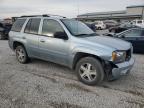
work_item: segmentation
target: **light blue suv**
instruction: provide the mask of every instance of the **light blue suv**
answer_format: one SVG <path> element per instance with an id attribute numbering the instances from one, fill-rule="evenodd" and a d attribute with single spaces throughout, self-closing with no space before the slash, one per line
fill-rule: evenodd
<path id="1" fill-rule="evenodd" d="M 46 15 L 40 16 L 24 16 L 17 19 L 12 28 L 9 34 L 9 42 L 10 48 L 14 50 L 16 54 L 17 60 L 21 63 L 27 63 L 30 58 L 36 58 L 44 60 L 49 61 L 63 65 L 75 70 L 77 74 L 79 80 L 86 84 L 91 85 L 95 85 L 103 81 L 104 77 L 110 80 L 118 79 L 121 75 L 125 75 L 129 73 L 134 64 L 134 60 L 132 56 L 133 48 L 131 44 L 125 41 L 118 39 L 104 36 L 100 36 L 94 32 L 82 22 L 72 19 L 68 19 L 63 17 L 59 17 Z"/>

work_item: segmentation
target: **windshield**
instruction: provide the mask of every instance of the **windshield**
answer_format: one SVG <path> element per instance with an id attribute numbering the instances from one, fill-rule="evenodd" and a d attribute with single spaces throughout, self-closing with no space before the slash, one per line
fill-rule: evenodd
<path id="1" fill-rule="evenodd" d="M 80 21 L 79 21 L 72 19 L 62 19 L 62 21 L 67 28 L 70 32 L 71 34 L 78 37 L 83 36 L 89 36 L 92 35 L 90 36 L 97 35 L 96 33 L 92 31 L 89 27 Z"/>

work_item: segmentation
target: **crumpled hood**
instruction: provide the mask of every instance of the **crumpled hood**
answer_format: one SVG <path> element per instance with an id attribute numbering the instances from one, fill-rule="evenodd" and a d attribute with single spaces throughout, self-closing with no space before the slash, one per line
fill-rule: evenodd
<path id="1" fill-rule="evenodd" d="M 83 38 L 83 39 L 90 42 L 99 44 L 104 45 L 108 47 L 115 48 L 113 49 L 120 50 L 129 50 L 127 49 L 131 48 L 131 44 L 130 43 L 120 39 L 116 38 L 114 38 L 106 36 L 91 36 L 93 37 L 89 37 Z"/>

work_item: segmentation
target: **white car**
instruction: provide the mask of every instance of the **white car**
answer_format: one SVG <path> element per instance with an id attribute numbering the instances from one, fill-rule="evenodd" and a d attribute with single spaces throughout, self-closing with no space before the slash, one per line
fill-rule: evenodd
<path id="1" fill-rule="evenodd" d="M 106 26 L 103 21 L 96 21 L 95 23 L 96 29 L 100 30 L 105 29 L 106 29 Z"/>
<path id="2" fill-rule="evenodd" d="M 132 24 L 137 26 L 140 27 L 144 27 L 144 20 L 135 20 L 131 22 L 133 23 Z"/>

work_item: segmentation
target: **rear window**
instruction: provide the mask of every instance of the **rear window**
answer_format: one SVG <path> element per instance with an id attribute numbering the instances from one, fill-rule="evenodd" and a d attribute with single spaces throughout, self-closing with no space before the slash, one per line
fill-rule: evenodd
<path id="1" fill-rule="evenodd" d="M 13 25 L 11 30 L 13 31 L 20 32 L 22 28 L 24 23 L 25 23 L 26 19 L 17 19 L 15 23 Z"/>
<path id="2" fill-rule="evenodd" d="M 139 21 L 136 22 L 140 24 L 143 22 L 139 20 Z"/>

